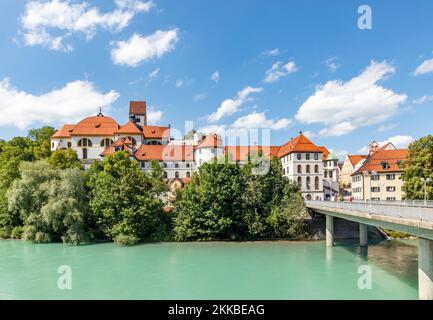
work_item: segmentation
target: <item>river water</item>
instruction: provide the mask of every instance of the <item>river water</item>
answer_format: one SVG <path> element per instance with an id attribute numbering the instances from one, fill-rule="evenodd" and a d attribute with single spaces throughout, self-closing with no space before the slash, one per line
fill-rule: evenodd
<path id="1" fill-rule="evenodd" d="M 59 244 L 33 244 L 20 241 L 0 240 L 0 299 L 417 299 L 417 241 L 401 241 L 393 240 L 371 245 L 366 249 L 359 248 L 355 242 L 344 242 L 327 249 L 324 242 L 290 242 L 286 241 L 264 242 L 159 243 L 130 247 L 120 247 L 111 243 L 84 245 L 76 247 Z"/>

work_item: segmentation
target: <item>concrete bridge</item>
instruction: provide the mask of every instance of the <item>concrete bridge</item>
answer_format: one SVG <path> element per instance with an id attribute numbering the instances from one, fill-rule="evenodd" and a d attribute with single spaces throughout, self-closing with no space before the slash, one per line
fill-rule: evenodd
<path id="1" fill-rule="evenodd" d="M 418 267 L 419 299 L 426 300 L 433 300 L 433 202 L 381 202 L 377 201 L 357 202 L 306 201 L 305 200 L 306 207 L 309 209 L 326 216 L 326 242 L 327 246 L 334 246 L 334 217 L 354 221 L 359 223 L 359 232 L 360 246 L 368 246 L 367 225 L 398 231 L 413 235 L 418 237 Z"/>

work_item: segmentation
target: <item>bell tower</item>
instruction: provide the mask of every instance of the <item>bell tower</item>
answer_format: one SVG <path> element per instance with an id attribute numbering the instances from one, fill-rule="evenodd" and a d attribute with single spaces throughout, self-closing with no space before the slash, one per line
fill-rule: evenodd
<path id="1" fill-rule="evenodd" d="M 137 124 L 138 124 L 142 126 L 146 126 L 147 124 L 147 109 L 146 102 L 144 101 L 130 101 L 129 116 L 130 120 Z"/>

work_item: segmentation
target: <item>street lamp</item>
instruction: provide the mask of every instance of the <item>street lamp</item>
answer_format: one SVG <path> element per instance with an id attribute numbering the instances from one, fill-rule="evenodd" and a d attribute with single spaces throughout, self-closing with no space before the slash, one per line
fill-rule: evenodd
<path id="1" fill-rule="evenodd" d="M 427 183 L 428 183 L 432 180 L 429 178 L 423 178 L 422 176 L 421 180 L 424 184 L 424 201 L 426 205 L 427 203 Z"/>

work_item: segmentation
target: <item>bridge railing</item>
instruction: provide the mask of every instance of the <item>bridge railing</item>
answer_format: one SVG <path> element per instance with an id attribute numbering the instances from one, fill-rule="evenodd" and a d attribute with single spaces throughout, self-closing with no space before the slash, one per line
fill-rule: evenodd
<path id="1" fill-rule="evenodd" d="M 375 214 L 396 217 L 414 220 L 433 222 L 433 206 L 414 204 L 394 202 L 383 202 L 377 201 L 365 202 L 357 201 L 353 202 L 339 201 L 305 201 L 306 206 L 312 208 L 316 207 L 327 208 L 333 208 L 352 211 L 365 212 L 373 215 Z"/>

